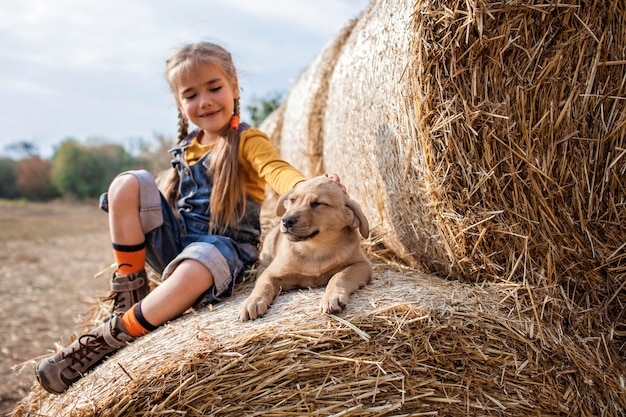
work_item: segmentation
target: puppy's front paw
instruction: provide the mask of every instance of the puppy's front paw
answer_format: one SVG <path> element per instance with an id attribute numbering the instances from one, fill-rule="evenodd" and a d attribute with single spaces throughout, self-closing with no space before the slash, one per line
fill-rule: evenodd
<path id="1" fill-rule="evenodd" d="M 264 315 L 269 307 L 270 303 L 267 299 L 263 297 L 250 296 L 241 304 L 239 316 L 241 321 L 253 320 L 260 317 Z"/>
<path id="2" fill-rule="evenodd" d="M 348 303 L 349 295 L 343 294 L 334 293 L 330 293 L 326 292 L 323 297 L 320 303 L 320 312 L 329 314 L 333 313 L 337 313 L 341 311 L 345 308 Z"/>

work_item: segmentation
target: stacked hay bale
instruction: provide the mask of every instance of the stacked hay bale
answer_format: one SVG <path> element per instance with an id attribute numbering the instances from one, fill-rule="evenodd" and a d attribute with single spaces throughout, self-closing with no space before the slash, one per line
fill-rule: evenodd
<path id="1" fill-rule="evenodd" d="M 626 32 L 626 6 L 623 1 L 592 2 L 376 0 L 332 42 L 297 82 L 286 101 L 264 126 L 285 157 L 309 175 L 336 171 L 365 210 L 376 234 L 371 256 L 380 258 L 380 243 L 413 269 L 407 270 L 391 263 L 377 265 L 373 284 L 357 292 L 341 317 L 319 315 L 317 307 L 323 289 L 282 294 L 264 319 L 248 323 L 237 323 L 237 308 L 251 289 L 248 283 L 227 303 L 182 317 L 119 352 L 61 396 L 49 395 L 37 387 L 16 409 L 13 416 L 234 415 L 362 416 L 411 415 L 532 415 L 621 416 L 626 412 L 625 314 L 626 296 L 626 102 Z M 428 269 L 453 281 L 420 274 L 414 269 Z"/>
<path id="2" fill-rule="evenodd" d="M 542 290 L 570 309 L 568 319 L 582 334 L 598 336 L 597 323 L 603 323 L 602 335 L 611 341 L 613 334 L 626 335 L 624 311 L 626 275 L 626 150 L 626 85 L 624 77 L 626 64 L 626 4 L 622 1 L 594 2 L 575 1 L 562 3 L 536 2 L 513 2 L 506 5 L 462 2 L 453 14 L 433 4 L 420 3 L 420 14 L 429 18 L 415 18 L 413 28 L 419 40 L 412 52 L 417 59 L 411 80 L 414 101 L 407 106 L 416 113 L 415 133 L 428 174 L 428 187 L 435 218 L 442 231 L 440 240 L 448 247 L 450 264 L 457 266 L 462 276 L 477 280 L 517 280 Z"/>
<path id="3" fill-rule="evenodd" d="M 374 1 L 343 40 L 340 54 L 327 63 L 333 70 L 326 87 L 323 123 L 323 153 L 321 160 L 307 163 L 340 175 L 353 197 L 360 201 L 383 243 L 409 265 L 454 278 L 475 281 L 522 281 L 534 290 L 529 303 L 546 303 L 586 335 L 598 335 L 595 323 L 602 323 L 603 338 L 626 337 L 624 306 L 626 302 L 626 51 L 626 6 L 623 1 L 590 2 L 510 1 Z M 285 102 L 285 112 L 302 101 L 298 90 L 322 96 L 315 82 L 303 77 Z M 293 124 L 283 123 L 280 133 L 281 147 L 288 139 L 293 150 L 312 140 L 307 134 L 291 135 Z M 298 166 L 306 155 L 289 153 L 284 155 Z"/>
<path id="4" fill-rule="evenodd" d="M 357 21 L 355 19 L 341 31 L 338 35 L 306 69 L 300 76 L 298 81 L 289 93 L 299 98 L 280 110 L 283 126 L 288 126 L 288 130 L 280 138 L 280 149 L 284 158 L 288 160 L 297 160 L 300 169 L 308 176 L 314 176 L 324 171 L 323 162 L 322 134 L 328 81 L 342 46 Z M 270 127 L 269 131 L 276 131 Z"/>

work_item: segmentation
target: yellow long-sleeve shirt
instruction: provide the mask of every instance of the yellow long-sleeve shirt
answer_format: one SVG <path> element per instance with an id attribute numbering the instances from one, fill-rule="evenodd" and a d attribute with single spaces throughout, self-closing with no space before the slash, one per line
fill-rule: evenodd
<path id="1" fill-rule="evenodd" d="M 280 157 L 278 152 L 271 143 L 267 135 L 256 128 L 251 127 L 241 132 L 239 144 L 239 164 L 243 171 L 243 175 L 247 192 L 251 197 L 260 202 L 264 202 L 265 194 L 265 185 L 268 184 L 274 191 L 281 194 L 293 188 L 297 183 L 306 179 L 302 173 Z M 189 166 L 196 162 L 207 152 L 214 148 L 216 144 L 204 145 L 198 143 L 196 136 L 185 150 L 185 160 Z"/>

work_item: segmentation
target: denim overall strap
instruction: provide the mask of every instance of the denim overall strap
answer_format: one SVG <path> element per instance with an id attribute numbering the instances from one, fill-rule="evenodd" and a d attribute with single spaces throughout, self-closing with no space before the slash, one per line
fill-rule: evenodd
<path id="1" fill-rule="evenodd" d="M 197 135 L 196 131 L 183 140 L 180 145 L 170 151 L 174 157 L 172 164 L 178 171 L 180 180 L 179 185 L 179 199 L 176 207 L 183 234 L 191 234 L 204 235 L 209 234 L 209 225 L 211 220 L 210 205 L 213 182 L 208 167 L 212 151 L 208 152 L 192 165 L 188 165 L 184 158 L 184 152 L 193 138 Z M 256 247 L 259 243 L 260 235 L 260 204 L 251 198 L 246 199 L 246 210 L 241 221 L 236 227 L 226 231 L 225 235 L 240 243 L 250 244 Z M 239 129 L 248 129 L 249 125 L 242 123 Z"/>

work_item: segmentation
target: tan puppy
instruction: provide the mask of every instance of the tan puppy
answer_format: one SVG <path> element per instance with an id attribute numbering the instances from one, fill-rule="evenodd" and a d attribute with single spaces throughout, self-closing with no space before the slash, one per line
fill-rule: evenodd
<path id="1" fill-rule="evenodd" d="M 260 272 L 251 295 L 243 302 L 240 311 L 240 318 L 243 322 L 263 316 L 281 290 L 327 286 L 320 304 L 320 311 L 324 313 L 337 313 L 347 305 L 349 297 L 353 292 L 371 281 L 372 267 L 361 249 L 359 232 L 365 239 L 369 234 L 369 224 L 359 205 L 348 197 L 337 182 L 325 176 L 320 176 L 300 183 L 290 191 L 282 195 L 277 203 L 276 214 L 282 217 L 280 224 L 269 232 L 263 244 Z"/>

